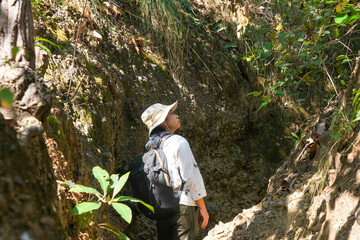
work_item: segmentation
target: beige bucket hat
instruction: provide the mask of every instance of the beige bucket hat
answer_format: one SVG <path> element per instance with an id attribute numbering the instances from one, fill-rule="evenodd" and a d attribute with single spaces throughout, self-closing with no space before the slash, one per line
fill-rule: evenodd
<path id="1" fill-rule="evenodd" d="M 158 103 L 154 104 L 149 107 L 142 113 L 141 118 L 142 120 L 149 130 L 149 137 L 151 133 L 153 129 L 154 129 L 162 123 L 164 122 L 170 110 L 174 111 L 177 107 L 178 105 L 178 101 L 176 101 L 176 102 L 170 105 L 165 105 Z"/>

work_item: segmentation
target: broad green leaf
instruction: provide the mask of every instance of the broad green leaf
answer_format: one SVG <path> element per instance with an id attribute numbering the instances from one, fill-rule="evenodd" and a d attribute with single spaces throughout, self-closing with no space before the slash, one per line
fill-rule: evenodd
<path id="1" fill-rule="evenodd" d="M 105 196 L 107 193 L 110 182 L 109 181 L 109 175 L 107 171 L 98 166 L 95 166 L 92 170 L 94 176 L 98 181 L 99 182 Z"/>
<path id="2" fill-rule="evenodd" d="M 280 41 L 285 41 L 286 39 L 285 34 L 281 33 L 280 34 L 279 32 L 278 37 Z"/>
<path id="3" fill-rule="evenodd" d="M 262 92 L 256 91 L 252 92 L 247 94 L 250 95 L 252 95 L 256 97 L 262 94 Z"/>
<path id="4" fill-rule="evenodd" d="M 73 187 L 76 186 L 76 184 L 70 181 L 66 181 L 63 183 L 67 185 L 71 188 Z"/>
<path id="5" fill-rule="evenodd" d="M 121 176 L 119 181 L 118 181 L 114 187 L 113 193 L 113 197 L 115 197 L 121 190 L 127 181 L 129 177 L 130 172 L 127 172 L 127 173 Z"/>
<path id="6" fill-rule="evenodd" d="M 10 108 L 13 103 L 13 94 L 10 89 L 6 88 L 0 90 L 0 106 L 6 108 Z"/>
<path id="7" fill-rule="evenodd" d="M 91 201 L 93 202 L 83 202 L 75 206 L 72 210 L 70 214 L 71 216 L 76 215 L 77 215 L 94 210 L 98 209 L 101 205 L 101 202 L 95 201 Z"/>
<path id="8" fill-rule="evenodd" d="M 126 205 L 121 203 L 113 203 L 112 205 L 115 210 L 119 213 L 124 220 L 130 224 L 132 219 L 132 212 L 130 208 Z"/>
<path id="9" fill-rule="evenodd" d="M 264 48 L 269 51 L 272 51 L 273 47 L 273 44 L 269 42 L 265 44 Z"/>
<path id="10" fill-rule="evenodd" d="M 335 18 L 335 22 L 338 24 L 341 24 L 342 23 L 348 18 L 348 14 L 344 13 L 340 13 L 342 14 L 338 14 Z"/>
<path id="11" fill-rule="evenodd" d="M 115 200 L 120 201 L 125 201 L 138 202 L 142 204 L 148 208 L 153 212 L 154 212 L 154 208 L 150 205 L 146 203 L 139 199 L 133 197 L 125 196 L 121 196 Z"/>
<path id="12" fill-rule="evenodd" d="M 75 192 L 87 193 L 96 195 L 100 195 L 102 194 L 95 189 L 91 187 L 87 187 L 82 185 L 78 185 L 78 184 L 74 186 L 68 191 Z"/>

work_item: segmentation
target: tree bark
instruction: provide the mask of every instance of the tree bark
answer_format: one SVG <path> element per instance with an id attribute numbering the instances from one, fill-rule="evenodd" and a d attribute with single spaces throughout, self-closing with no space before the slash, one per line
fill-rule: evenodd
<path id="1" fill-rule="evenodd" d="M 4 115 L 5 119 L 18 121 L 27 116 L 34 116 L 39 120 L 43 121 L 47 115 L 51 107 L 52 101 L 51 95 L 40 77 L 36 75 L 35 70 L 34 32 L 32 10 L 30 0 L 0 0 L 0 88 L 8 88 L 14 93 L 14 106 L 10 109 L 0 108 L 0 112 Z"/>

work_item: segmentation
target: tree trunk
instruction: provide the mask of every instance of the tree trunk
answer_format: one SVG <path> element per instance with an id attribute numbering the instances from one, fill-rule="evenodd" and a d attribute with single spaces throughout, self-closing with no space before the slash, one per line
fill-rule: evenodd
<path id="1" fill-rule="evenodd" d="M 4 115 L 5 119 L 19 121 L 25 117 L 30 116 L 34 116 L 43 122 L 51 107 L 52 98 L 47 88 L 39 77 L 34 73 L 35 67 L 34 34 L 33 20 L 30 0 L 2 0 L 0 3 L 0 88 L 10 88 L 14 95 L 14 104 L 12 109 L 6 109 L 0 108 L 0 112 Z"/>

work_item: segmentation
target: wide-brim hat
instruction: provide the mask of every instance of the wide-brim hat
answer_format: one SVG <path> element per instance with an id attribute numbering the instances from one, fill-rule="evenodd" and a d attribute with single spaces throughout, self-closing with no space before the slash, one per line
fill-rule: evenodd
<path id="1" fill-rule="evenodd" d="M 142 120 L 149 130 L 149 137 L 151 133 L 157 126 L 158 126 L 164 122 L 170 110 L 174 111 L 177 107 L 178 105 L 178 101 L 176 101 L 176 102 L 170 105 L 165 105 L 158 103 L 154 104 L 149 107 L 142 113 L 141 118 Z"/>

